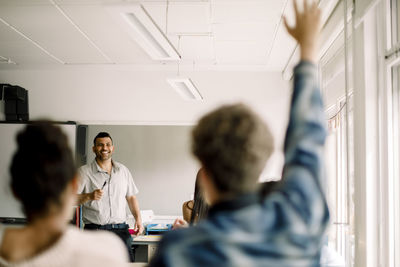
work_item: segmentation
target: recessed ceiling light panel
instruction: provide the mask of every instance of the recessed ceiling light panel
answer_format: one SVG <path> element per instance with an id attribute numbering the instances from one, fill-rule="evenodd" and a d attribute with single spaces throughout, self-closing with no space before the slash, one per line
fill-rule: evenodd
<path id="1" fill-rule="evenodd" d="M 203 98 L 199 91 L 193 83 L 191 79 L 189 78 L 168 78 L 167 81 L 183 99 L 193 101 L 201 101 L 204 99 Z"/>
<path id="2" fill-rule="evenodd" d="M 110 8 L 114 14 L 118 14 L 117 17 L 122 23 L 129 34 L 153 60 L 166 61 L 178 61 L 181 57 L 178 52 L 163 32 L 154 21 L 150 15 L 142 5 L 138 4 L 132 4 L 134 5 L 118 6 L 114 6 Z"/>

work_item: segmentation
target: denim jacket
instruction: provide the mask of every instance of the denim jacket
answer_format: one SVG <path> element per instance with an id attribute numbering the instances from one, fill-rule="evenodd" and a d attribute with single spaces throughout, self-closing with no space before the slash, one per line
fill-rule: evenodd
<path id="1" fill-rule="evenodd" d="M 322 102 L 318 85 L 316 66 L 308 62 L 302 61 L 294 68 L 294 89 L 291 102 L 290 117 L 284 145 L 285 162 L 282 179 L 276 189 L 261 200 L 257 194 L 251 194 L 239 196 L 233 200 L 218 203 L 211 208 L 208 218 L 193 227 L 169 232 L 164 236 L 152 261 L 149 266 L 207 266 L 238 266 L 242 267 L 257 266 L 319 266 L 321 239 L 329 219 L 329 214 L 321 184 L 324 178 L 323 165 L 323 148 L 326 136 L 325 121 Z"/>

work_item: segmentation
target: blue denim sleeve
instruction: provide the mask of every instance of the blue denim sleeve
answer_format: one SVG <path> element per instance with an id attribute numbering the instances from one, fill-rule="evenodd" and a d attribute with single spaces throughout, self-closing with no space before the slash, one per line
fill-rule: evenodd
<path id="1" fill-rule="evenodd" d="M 292 96 L 289 123 L 286 134 L 284 146 L 285 163 L 283 173 L 282 182 L 279 191 L 281 193 L 279 199 L 282 205 L 282 212 L 286 213 L 287 224 L 293 224 L 301 222 L 306 225 L 308 229 L 313 229 L 317 235 L 324 231 L 329 215 L 323 191 L 321 187 L 321 179 L 324 179 L 323 161 L 324 145 L 326 137 L 325 120 L 322 101 L 317 78 L 317 69 L 315 65 L 309 62 L 302 61 L 294 68 L 294 88 Z"/>

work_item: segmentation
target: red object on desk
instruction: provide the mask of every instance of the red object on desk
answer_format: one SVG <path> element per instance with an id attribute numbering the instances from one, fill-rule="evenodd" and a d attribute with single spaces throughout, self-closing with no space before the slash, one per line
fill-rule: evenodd
<path id="1" fill-rule="evenodd" d="M 129 233 L 132 235 L 136 235 L 138 233 L 139 229 L 134 230 L 136 229 L 129 229 Z"/>

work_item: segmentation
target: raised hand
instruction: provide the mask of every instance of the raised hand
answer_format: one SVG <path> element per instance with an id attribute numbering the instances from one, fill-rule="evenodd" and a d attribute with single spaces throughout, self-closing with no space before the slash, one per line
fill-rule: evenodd
<path id="1" fill-rule="evenodd" d="M 296 24 L 292 27 L 288 25 L 286 17 L 284 17 L 284 23 L 286 28 L 288 32 L 299 44 L 301 52 L 301 60 L 307 60 L 313 62 L 318 62 L 318 55 L 317 57 L 318 50 L 319 36 L 321 25 L 320 16 L 321 18 L 321 12 L 316 1 L 314 0 L 311 5 L 307 4 L 307 0 L 304 0 L 304 8 L 303 13 L 299 12 L 296 0 L 293 0 L 293 4 L 296 18 Z"/>

